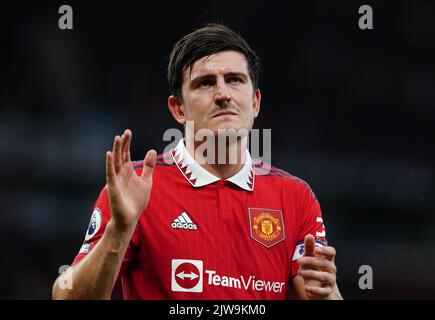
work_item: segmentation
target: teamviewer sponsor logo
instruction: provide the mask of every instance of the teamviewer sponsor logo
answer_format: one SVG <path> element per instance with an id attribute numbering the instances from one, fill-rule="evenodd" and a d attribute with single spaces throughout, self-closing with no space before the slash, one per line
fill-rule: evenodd
<path id="1" fill-rule="evenodd" d="M 254 291 L 260 292 L 263 291 L 277 293 L 282 293 L 285 287 L 285 282 L 258 279 L 253 275 L 244 276 L 243 274 L 235 277 L 226 275 L 219 274 L 214 270 L 204 270 L 203 261 L 199 260 L 173 259 L 172 264 L 171 290 L 177 292 L 194 292 L 199 293 L 203 292 L 203 282 L 206 285 L 216 287 L 226 287 L 239 290 Z"/>
<path id="2" fill-rule="evenodd" d="M 282 292 L 284 290 L 285 282 L 273 281 L 269 281 L 258 279 L 253 275 L 247 276 L 240 275 L 239 277 L 234 277 L 223 275 L 219 275 L 216 271 L 212 270 L 205 270 L 205 272 L 208 276 L 208 285 L 219 286 L 233 288 L 241 290 L 264 291 L 278 293 Z"/>
<path id="3" fill-rule="evenodd" d="M 188 213 L 184 212 L 181 214 L 172 222 L 171 227 L 175 229 L 198 230 L 197 226 L 190 218 L 187 214 Z"/>
<path id="4" fill-rule="evenodd" d="M 199 260 L 173 259 L 172 262 L 171 290 L 178 292 L 203 292 L 203 261 Z"/>

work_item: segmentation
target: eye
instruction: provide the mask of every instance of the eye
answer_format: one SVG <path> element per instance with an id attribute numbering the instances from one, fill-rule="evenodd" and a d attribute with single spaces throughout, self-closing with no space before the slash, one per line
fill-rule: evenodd
<path id="1" fill-rule="evenodd" d="M 199 87 L 209 87 L 213 85 L 213 81 L 210 79 L 206 79 L 202 80 L 199 84 Z"/>
<path id="2" fill-rule="evenodd" d="M 237 77 L 229 77 L 227 81 L 232 84 L 236 84 L 241 83 L 243 82 L 241 78 Z"/>

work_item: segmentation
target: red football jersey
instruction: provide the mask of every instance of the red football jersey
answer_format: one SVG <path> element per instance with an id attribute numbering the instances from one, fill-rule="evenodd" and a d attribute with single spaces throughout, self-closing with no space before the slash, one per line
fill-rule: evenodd
<path id="1" fill-rule="evenodd" d="M 303 181 L 279 169 L 252 160 L 247 150 L 246 163 L 237 174 L 227 180 L 221 180 L 202 168 L 187 151 L 181 139 L 177 146 L 169 153 L 159 156 L 153 177 L 153 187 L 148 205 L 142 214 L 132 238 L 121 268 L 120 274 L 124 299 L 285 299 L 292 277 L 296 275 L 298 266 L 295 260 L 303 254 L 303 241 L 306 234 L 313 234 L 318 245 L 326 245 L 325 231 L 320 206 L 309 186 Z M 83 245 L 73 264 L 79 261 L 92 250 L 101 237 L 111 216 L 107 187 L 105 187 L 97 199 Z M 133 162 L 136 171 L 140 176 L 142 169 L 142 162 Z"/>

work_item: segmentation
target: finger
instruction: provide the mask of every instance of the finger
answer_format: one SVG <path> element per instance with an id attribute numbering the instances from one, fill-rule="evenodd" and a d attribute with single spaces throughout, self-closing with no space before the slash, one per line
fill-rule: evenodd
<path id="1" fill-rule="evenodd" d="M 301 270 L 311 269 L 332 272 L 336 273 L 336 268 L 334 263 L 333 262 L 323 258 L 319 257 L 303 257 L 299 259 L 298 258 L 298 262 Z"/>
<path id="2" fill-rule="evenodd" d="M 146 155 L 144 159 L 144 162 L 143 169 L 141 177 L 144 178 L 148 178 L 152 177 L 153 172 L 155 167 L 157 154 L 155 150 L 149 150 Z"/>
<path id="3" fill-rule="evenodd" d="M 315 250 L 315 254 L 323 257 L 331 261 L 333 261 L 335 258 L 336 254 L 336 250 L 334 247 L 328 246 L 324 246 L 326 247 L 316 247 Z"/>
<path id="4" fill-rule="evenodd" d="M 130 149 L 131 137 L 131 131 L 127 129 L 127 130 L 124 131 L 123 138 L 124 136 L 123 142 L 122 159 L 123 163 L 129 162 L 128 155 Z"/>
<path id="5" fill-rule="evenodd" d="M 314 256 L 315 242 L 313 235 L 309 234 L 305 236 L 304 243 L 304 252 L 303 256 Z"/>
<path id="6" fill-rule="evenodd" d="M 333 266 L 335 266 L 336 265 L 332 262 L 328 260 L 321 257 L 302 257 L 298 259 L 298 262 L 301 270 L 307 269 L 324 270 L 329 271 L 333 271 Z"/>
<path id="7" fill-rule="evenodd" d="M 121 155 L 121 137 L 120 137 L 117 135 L 114 140 L 113 153 L 114 163 L 115 171 L 117 174 L 120 170 L 122 166 Z"/>
<path id="8" fill-rule="evenodd" d="M 308 270 L 300 270 L 299 275 L 303 277 L 305 281 L 310 280 L 315 280 L 320 282 L 324 285 L 334 286 L 336 279 L 334 275 L 330 273 L 322 271 Z"/>
<path id="9" fill-rule="evenodd" d="M 325 298 L 329 296 L 332 292 L 332 288 L 330 287 L 320 287 L 306 286 L 305 289 L 308 292 L 314 295 L 315 295 L 319 298 Z"/>
<path id="10" fill-rule="evenodd" d="M 114 185 L 115 179 L 114 179 L 116 175 L 114 166 L 113 155 L 111 151 L 107 151 L 106 154 L 106 180 L 108 185 Z"/>
<path id="11" fill-rule="evenodd" d="M 131 162 L 131 155 L 130 150 L 132 137 L 132 133 L 128 128 L 125 132 L 125 133 L 128 138 L 125 150 L 125 158 L 124 162 Z"/>

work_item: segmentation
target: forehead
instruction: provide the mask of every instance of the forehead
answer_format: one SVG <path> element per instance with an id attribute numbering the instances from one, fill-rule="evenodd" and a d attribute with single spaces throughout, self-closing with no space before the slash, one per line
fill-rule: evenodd
<path id="1" fill-rule="evenodd" d="M 214 74 L 237 73 L 244 73 L 248 75 L 248 63 L 246 58 L 244 54 L 240 52 L 234 51 L 222 51 L 208 56 L 202 57 L 195 62 L 191 70 L 186 70 L 186 73 L 190 73 L 192 79 L 198 76 L 206 74 Z"/>

